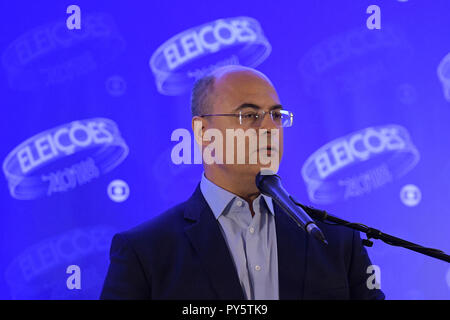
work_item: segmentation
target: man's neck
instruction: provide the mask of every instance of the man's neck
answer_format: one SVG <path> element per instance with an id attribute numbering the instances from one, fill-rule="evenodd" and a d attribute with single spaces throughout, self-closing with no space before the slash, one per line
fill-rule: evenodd
<path id="1" fill-rule="evenodd" d="M 212 182 L 218 186 L 240 197 L 245 200 L 249 203 L 250 207 L 252 207 L 253 200 L 257 198 L 260 194 L 260 193 L 255 184 L 253 177 L 249 177 L 243 176 L 235 177 L 221 170 L 207 170 L 205 167 L 205 177 Z"/>

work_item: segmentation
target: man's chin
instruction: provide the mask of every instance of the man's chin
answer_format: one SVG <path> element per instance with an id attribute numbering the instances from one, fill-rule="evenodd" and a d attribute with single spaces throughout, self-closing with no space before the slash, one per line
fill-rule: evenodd
<path id="1" fill-rule="evenodd" d="M 274 172 L 274 173 L 278 172 L 279 164 L 279 163 L 276 165 L 271 163 L 267 164 L 258 164 L 260 163 L 256 164 L 241 165 L 242 167 L 237 170 L 239 173 L 248 176 L 256 177 L 257 174 L 263 170 L 270 170 Z"/>

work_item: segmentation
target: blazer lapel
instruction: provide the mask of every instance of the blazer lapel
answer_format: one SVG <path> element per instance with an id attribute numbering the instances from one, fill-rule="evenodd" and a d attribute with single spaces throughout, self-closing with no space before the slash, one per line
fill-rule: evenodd
<path id="1" fill-rule="evenodd" d="M 294 300 L 303 298 L 304 279 L 305 275 L 308 243 L 308 237 L 305 231 L 301 230 L 291 218 L 274 202 L 276 230 L 277 242 L 278 265 L 279 281 L 279 296 L 280 300 Z"/>
<path id="2" fill-rule="evenodd" d="M 198 254 L 212 283 L 213 287 L 217 293 L 220 299 L 241 300 L 245 298 L 233 261 L 226 243 L 221 232 L 220 227 L 202 194 L 199 185 L 198 185 L 194 193 L 187 203 L 185 214 L 185 219 L 194 222 L 185 228 L 185 233 Z"/>

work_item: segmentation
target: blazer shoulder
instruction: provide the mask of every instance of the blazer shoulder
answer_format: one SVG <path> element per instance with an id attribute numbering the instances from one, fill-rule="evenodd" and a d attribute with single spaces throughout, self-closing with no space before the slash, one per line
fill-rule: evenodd
<path id="1" fill-rule="evenodd" d="M 165 241 L 169 238 L 175 237 L 182 233 L 185 225 L 186 225 L 184 215 L 187 200 L 161 213 L 138 225 L 120 233 L 123 236 L 132 244 L 141 243 L 151 243 L 149 242 L 157 243 L 160 241 Z"/>

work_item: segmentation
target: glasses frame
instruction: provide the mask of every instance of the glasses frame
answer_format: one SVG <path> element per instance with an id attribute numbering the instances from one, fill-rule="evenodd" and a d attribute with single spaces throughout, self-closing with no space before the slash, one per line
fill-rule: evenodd
<path id="1" fill-rule="evenodd" d="M 261 117 L 260 123 L 263 121 L 266 114 L 270 114 L 272 122 L 273 121 L 276 125 L 276 123 L 273 117 L 273 113 L 276 112 L 280 112 L 280 113 L 288 115 L 290 120 L 289 125 L 285 126 L 282 125 L 278 127 L 291 127 L 293 124 L 293 113 L 287 110 L 281 109 L 283 110 L 275 110 L 265 111 L 263 110 L 253 113 L 258 115 L 258 118 L 255 120 L 259 120 L 259 117 Z M 238 113 L 234 113 L 212 114 L 207 114 L 199 115 L 199 117 L 220 116 L 227 116 L 238 117 L 239 119 L 239 124 L 242 125 L 242 116 L 246 114 L 249 114 L 251 112 L 245 111 L 246 112 L 240 111 Z"/>

